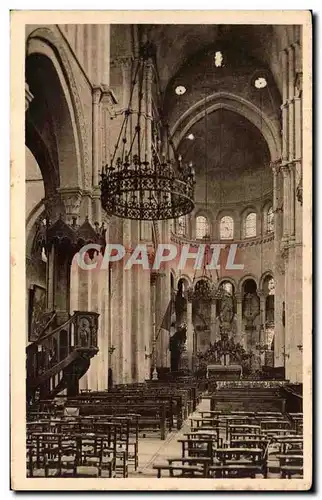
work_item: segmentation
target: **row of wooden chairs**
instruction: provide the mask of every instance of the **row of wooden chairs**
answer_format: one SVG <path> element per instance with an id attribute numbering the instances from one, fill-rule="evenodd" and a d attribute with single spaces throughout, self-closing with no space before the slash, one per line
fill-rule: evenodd
<path id="1" fill-rule="evenodd" d="M 130 429 L 130 423 L 128 418 L 117 418 L 110 420 L 108 416 L 97 418 L 94 417 L 86 418 L 74 416 L 39 420 L 34 420 L 27 423 L 27 448 L 29 455 L 28 462 L 30 466 L 35 465 L 43 464 L 41 458 L 42 450 L 46 450 L 46 446 L 43 446 L 42 436 L 47 436 L 51 439 L 57 439 L 57 458 L 58 462 L 63 457 L 64 445 L 60 452 L 58 451 L 60 440 L 64 444 L 73 436 L 74 438 L 74 464 L 84 465 L 82 460 L 79 460 L 79 440 L 82 436 L 104 438 L 102 442 L 102 447 L 104 445 L 102 452 L 101 460 L 106 459 L 105 450 L 114 457 L 111 463 L 114 467 L 112 470 L 123 477 L 127 477 L 128 471 L 128 464 L 133 463 L 136 471 L 138 464 L 138 439 L 131 440 Z M 30 467 L 29 473 L 32 477 L 34 471 Z M 43 460 L 46 460 L 46 453 L 44 453 Z M 37 457 L 36 464 L 32 458 Z"/>
<path id="2" fill-rule="evenodd" d="M 275 460 L 278 460 L 278 471 L 281 477 L 294 477 L 303 475 L 303 439 L 301 435 L 296 435 L 289 417 L 279 412 L 262 412 L 232 411 L 228 413 L 221 411 L 202 412 L 196 417 L 191 418 L 191 430 L 180 440 L 182 447 L 181 457 L 167 457 L 167 464 L 156 464 L 152 467 L 157 470 L 157 477 L 161 477 L 163 471 L 167 471 L 170 477 L 218 477 L 222 478 L 235 477 L 267 477 L 269 469 L 269 458 L 270 450 L 277 446 L 275 453 Z"/>

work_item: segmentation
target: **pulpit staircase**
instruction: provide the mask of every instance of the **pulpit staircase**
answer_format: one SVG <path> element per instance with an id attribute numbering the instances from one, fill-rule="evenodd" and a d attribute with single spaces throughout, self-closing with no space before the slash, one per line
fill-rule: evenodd
<path id="1" fill-rule="evenodd" d="M 53 312 L 37 340 L 26 347 L 26 384 L 27 406 L 31 407 L 40 400 L 51 399 L 67 388 L 67 395 L 76 395 L 78 391 L 78 383 L 80 379 L 89 369 L 91 358 L 96 355 L 99 350 L 97 344 L 98 313 L 81 311 L 75 311 L 72 316 L 64 312 L 65 319 L 62 323 L 62 314 Z"/>

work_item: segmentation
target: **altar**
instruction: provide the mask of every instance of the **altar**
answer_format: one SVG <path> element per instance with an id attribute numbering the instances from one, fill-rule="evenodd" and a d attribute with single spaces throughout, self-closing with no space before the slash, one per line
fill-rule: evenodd
<path id="1" fill-rule="evenodd" d="M 242 366 L 237 364 L 224 365 L 214 364 L 208 364 L 207 367 L 207 372 L 206 374 L 207 378 L 211 378 L 213 380 L 238 380 L 242 378 Z"/>

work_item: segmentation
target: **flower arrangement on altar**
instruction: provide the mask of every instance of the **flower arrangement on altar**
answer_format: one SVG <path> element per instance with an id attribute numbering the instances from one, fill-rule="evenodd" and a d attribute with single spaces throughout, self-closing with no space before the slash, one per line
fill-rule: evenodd
<path id="1" fill-rule="evenodd" d="M 243 346 L 239 343 L 235 343 L 232 338 L 222 338 L 215 342 L 210 344 L 209 348 L 203 352 L 198 352 L 196 355 L 198 369 L 206 369 L 208 364 L 221 364 L 221 360 L 222 356 L 229 355 L 230 363 L 234 363 L 239 364 L 244 368 L 248 368 L 253 353 L 247 353 Z"/>

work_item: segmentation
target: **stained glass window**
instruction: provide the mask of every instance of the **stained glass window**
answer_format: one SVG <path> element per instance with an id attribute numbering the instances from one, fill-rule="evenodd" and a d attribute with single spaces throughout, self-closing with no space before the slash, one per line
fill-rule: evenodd
<path id="1" fill-rule="evenodd" d="M 266 231 L 267 233 L 275 231 L 274 230 L 274 214 L 273 209 L 274 208 L 270 207 L 267 212 L 266 229 Z"/>
<path id="2" fill-rule="evenodd" d="M 185 236 L 186 234 L 186 217 L 184 216 L 182 216 L 178 218 L 177 223 L 177 234 L 182 235 L 180 236 Z"/>
<path id="3" fill-rule="evenodd" d="M 246 218 L 244 224 L 244 232 L 245 238 L 249 238 L 257 236 L 256 235 L 256 213 L 252 212 L 253 213 L 249 213 Z"/>
<path id="4" fill-rule="evenodd" d="M 228 216 L 223 216 L 220 222 L 220 238 L 223 239 L 233 239 L 234 222 L 232 217 Z"/>
<path id="5" fill-rule="evenodd" d="M 202 216 L 198 216 L 196 219 L 196 238 L 198 239 L 202 239 L 209 235 L 209 227 L 208 222 L 206 217 Z"/>

